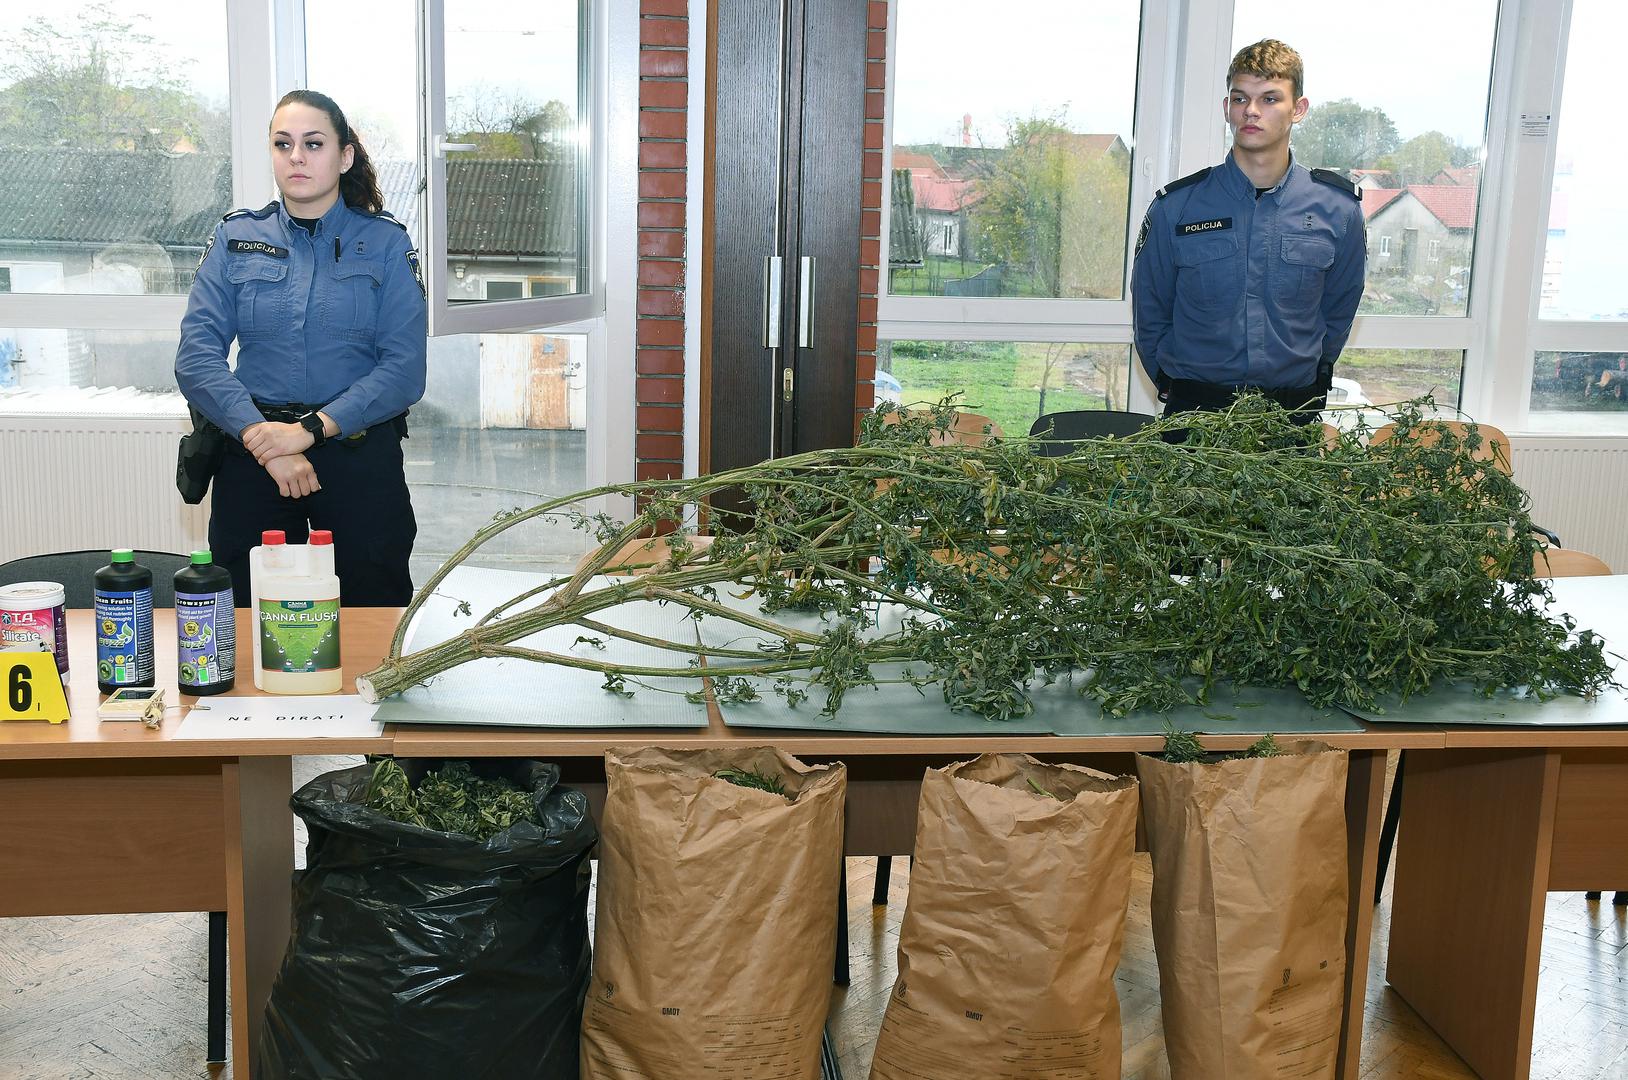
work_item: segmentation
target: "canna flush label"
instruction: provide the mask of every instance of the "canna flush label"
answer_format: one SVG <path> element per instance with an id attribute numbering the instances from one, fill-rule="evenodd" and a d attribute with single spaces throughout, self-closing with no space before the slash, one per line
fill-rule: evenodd
<path id="1" fill-rule="evenodd" d="M 263 670 L 300 673 L 337 670 L 341 665 L 339 636 L 340 618 L 340 602 L 337 598 L 330 600 L 259 600 L 257 612 L 261 645 L 261 666 Z"/>

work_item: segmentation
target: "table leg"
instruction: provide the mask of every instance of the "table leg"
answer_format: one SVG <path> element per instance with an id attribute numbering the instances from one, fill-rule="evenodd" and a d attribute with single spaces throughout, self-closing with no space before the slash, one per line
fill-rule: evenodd
<path id="1" fill-rule="evenodd" d="M 1525 1080 L 1529 1075 L 1544 908 L 1549 877 L 1561 754 L 1540 749 L 1460 749 L 1410 752 L 1395 879 L 1387 977 L 1391 985 L 1484 1080 Z"/>
<path id="2" fill-rule="evenodd" d="M 1341 1039 L 1336 1075 L 1344 1080 L 1356 1080 L 1359 1072 L 1374 907 L 1369 901 L 1377 875 L 1380 828 L 1383 814 L 1383 789 L 1386 755 L 1384 750 L 1357 750 L 1350 752 L 1346 800 L 1348 872 L 1348 914 L 1346 944 L 1346 980 Z"/>
<path id="3" fill-rule="evenodd" d="M 291 875 L 293 867 L 293 827 L 288 802 L 292 789 L 291 759 L 287 757 L 243 758 L 224 764 L 228 903 L 227 910 L 234 1076 L 248 1080 L 252 1074 L 265 1006 L 290 935 L 291 924 Z"/>

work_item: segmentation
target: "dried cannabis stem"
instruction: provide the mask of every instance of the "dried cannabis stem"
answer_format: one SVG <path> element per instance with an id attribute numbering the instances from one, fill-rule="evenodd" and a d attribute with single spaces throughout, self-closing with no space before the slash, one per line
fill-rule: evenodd
<path id="1" fill-rule="evenodd" d="M 1324 449 L 1318 429 L 1299 429 L 1270 401 L 1247 395 L 1223 413 L 1183 414 L 1123 439 L 1089 440 L 1067 457 L 1044 457 L 1029 439 L 996 440 L 981 446 L 931 444 L 954 419 L 947 402 L 929 419 L 867 420 L 859 446 L 811 452 L 699 478 L 599 488 L 501 517 L 477 532 L 414 596 L 382 666 L 357 680 L 359 691 L 377 701 L 476 657 L 513 657 L 597 671 L 617 693 L 652 677 L 730 676 L 787 697 L 820 691 L 825 713 L 835 713 L 847 693 L 877 682 L 876 665 L 906 662 L 908 683 L 939 688 L 947 704 L 997 720 L 1026 715 L 1034 683 L 1085 670 L 1082 689 L 1111 714 L 1203 702 L 1216 681 L 1299 688 L 1317 708 L 1339 703 L 1365 708 L 1454 679 L 1485 691 L 1526 685 L 1541 698 L 1567 692 L 1592 697 L 1611 681 L 1600 637 L 1544 613 L 1549 587 L 1532 576 L 1534 540 L 1526 495 L 1507 475 L 1474 459 L 1480 435 L 1411 438 L 1427 422 L 1418 403 L 1395 412 L 1396 437 L 1369 447 L 1361 423 Z M 580 500 L 609 494 L 638 496 L 644 511 L 626 523 L 574 515 L 603 547 L 576 570 L 510 601 L 448 641 L 403 656 L 407 623 L 449 572 L 479 546 L 524 521 L 568 515 Z M 598 622 L 598 613 L 634 598 L 681 605 L 696 619 L 732 622 L 724 637 L 752 636 L 759 647 L 707 651 L 708 669 L 696 668 L 694 639 L 659 644 L 676 655 L 671 664 L 632 667 L 597 656 L 547 652 L 515 644 L 536 631 L 563 625 L 651 643 Z M 623 544 L 708 503 L 718 536 L 702 554 L 680 533 L 650 574 L 605 585 L 596 577 Z M 719 602 L 719 586 L 762 603 L 749 613 Z M 881 602 L 902 614 L 884 634 L 875 622 Z M 777 615 L 806 608 L 824 616 L 812 631 L 807 616 Z M 1173 427 L 1189 432 L 1181 447 L 1160 438 Z"/>
<path id="2" fill-rule="evenodd" d="M 1060 797 L 1045 788 L 1031 777 L 1026 777 L 1026 781 L 1029 787 L 1037 794 L 1046 797 L 1062 801 Z"/>

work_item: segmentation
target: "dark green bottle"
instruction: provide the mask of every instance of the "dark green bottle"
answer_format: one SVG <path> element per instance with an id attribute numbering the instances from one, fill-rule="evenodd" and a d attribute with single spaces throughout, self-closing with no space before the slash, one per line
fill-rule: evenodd
<path id="1" fill-rule="evenodd" d="M 235 615 L 232 578 L 225 568 L 214 565 L 209 550 L 192 552 L 190 566 L 177 572 L 174 577 L 178 672 L 178 685 L 183 694 L 210 695 L 232 690 L 235 677 Z"/>
<path id="2" fill-rule="evenodd" d="M 113 549 L 110 564 L 97 570 L 94 576 L 94 607 L 97 644 L 97 678 L 100 691 L 108 694 L 123 687 L 153 687 L 155 678 L 153 646 L 152 589 L 153 578 L 150 569 L 135 562 L 132 549 Z"/>

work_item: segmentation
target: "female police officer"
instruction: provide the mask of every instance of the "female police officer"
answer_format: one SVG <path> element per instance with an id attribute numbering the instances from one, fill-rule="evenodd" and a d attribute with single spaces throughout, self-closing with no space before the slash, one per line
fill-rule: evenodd
<path id="1" fill-rule="evenodd" d="M 188 300 L 176 362 L 177 382 L 190 404 L 232 438 L 216 479 L 209 538 L 216 562 L 231 570 L 238 605 L 248 604 L 248 552 L 266 529 L 283 529 L 290 542 L 304 542 L 310 528 L 332 530 L 344 604 L 367 606 L 404 605 L 413 593 L 407 564 L 417 529 L 404 476 L 401 446 L 406 410 L 423 395 L 426 367 L 426 305 L 416 254 L 404 227 L 386 213 L 367 154 L 334 100 L 313 91 L 293 91 L 281 99 L 270 124 L 270 154 L 281 199 L 259 210 L 237 210 L 225 216 L 209 240 Z M 235 372 L 226 361 L 234 337 L 239 347 Z"/>

